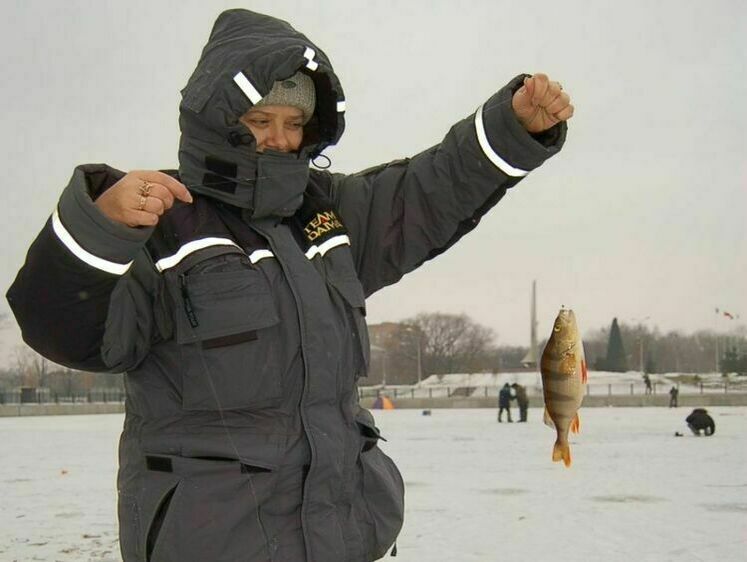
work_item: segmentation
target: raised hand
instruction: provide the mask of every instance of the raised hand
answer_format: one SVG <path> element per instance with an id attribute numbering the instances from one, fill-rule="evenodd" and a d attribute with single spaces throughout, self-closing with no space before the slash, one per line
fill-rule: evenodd
<path id="1" fill-rule="evenodd" d="M 184 185 L 167 174 L 156 171 L 131 171 L 112 186 L 96 199 L 95 204 L 110 219 L 131 227 L 157 225 L 160 216 L 173 206 L 175 198 L 188 203 L 192 203 L 192 196 Z"/>
<path id="2" fill-rule="evenodd" d="M 522 87 L 514 93 L 512 100 L 512 107 L 518 119 L 527 131 L 531 133 L 538 133 L 548 129 L 560 122 L 570 119 L 574 112 L 574 108 L 571 104 L 569 95 L 564 91 L 560 83 L 549 79 L 547 75 L 538 73 L 525 79 Z"/>

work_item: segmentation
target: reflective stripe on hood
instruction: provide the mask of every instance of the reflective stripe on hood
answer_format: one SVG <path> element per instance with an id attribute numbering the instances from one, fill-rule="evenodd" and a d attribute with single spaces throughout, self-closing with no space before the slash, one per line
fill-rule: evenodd
<path id="1" fill-rule="evenodd" d="M 218 17 L 196 68 L 182 92 L 180 120 L 179 176 L 191 190 L 252 211 L 251 217 L 290 216 L 299 208 L 308 179 L 309 160 L 338 141 L 344 129 L 344 93 L 327 55 L 283 20 L 241 9 L 232 9 L 224 12 Z M 300 69 L 314 80 L 317 101 L 314 115 L 304 128 L 304 142 L 298 154 L 256 153 L 254 137 L 238 119 L 270 91 L 275 81 L 287 79 Z"/>

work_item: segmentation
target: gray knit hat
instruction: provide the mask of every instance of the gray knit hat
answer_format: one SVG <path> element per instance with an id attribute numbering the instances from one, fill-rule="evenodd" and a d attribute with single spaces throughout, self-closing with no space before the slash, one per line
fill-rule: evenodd
<path id="1" fill-rule="evenodd" d="M 264 105 L 283 105 L 296 107 L 302 110 L 303 114 L 303 124 L 305 125 L 311 118 L 314 112 L 316 101 L 315 90 L 313 80 L 308 76 L 301 72 L 296 72 L 293 76 L 282 81 L 276 81 L 273 86 L 269 94 L 260 100 L 254 107 L 260 107 Z"/>

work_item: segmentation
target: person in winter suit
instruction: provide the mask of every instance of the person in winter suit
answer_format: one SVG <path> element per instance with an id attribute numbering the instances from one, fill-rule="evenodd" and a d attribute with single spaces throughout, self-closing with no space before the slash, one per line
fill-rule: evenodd
<path id="1" fill-rule="evenodd" d="M 669 406 L 670 408 L 678 406 L 678 402 L 679 388 L 675 386 L 672 386 L 669 391 L 670 399 Z"/>
<path id="2" fill-rule="evenodd" d="M 497 420 L 500 424 L 502 421 L 502 416 L 505 409 L 507 416 L 507 422 L 512 423 L 513 421 L 511 415 L 510 402 L 513 398 L 511 391 L 511 388 L 508 383 L 505 383 L 499 392 L 499 408 L 497 418 Z"/>
<path id="3" fill-rule="evenodd" d="M 440 143 L 413 157 L 347 176 L 309 169 L 310 161 L 339 140 L 344 130 L 345 95 L 328 57 L 286 22 L 237 8 L 219 15 L 195 70 L 181 94 L 179 171 L 120 171 L 101 164 L 78 165 L 56 209 L 34 243 L 7 297 L 28 344 L 54 362 L 81 370 L 125 373 L 126 415 L 120 445 L 118 484 L 121 553 L 125 562 L 369 561 L 383 556 L 395 541 L 404 520 L 404 484 L 395 463 L 377 447 L 380 436 L 371 414 L 359 405 L 356 380 L 367 372 L 369 355 L 364 299 L 454 245 L 519 181 L 561 149 L 573 108 L 560 85 L 543 74 L 518 75 L 473 114 L 455 124 Z"/>
<path id="4" fill-rule="evenodd" d="M 517 383 L 512 383 L 510 388 L 513 388 L 516 401 L 519 409 L 520 417 L 519 422 L 526 422 L 527 418 L 529 401 L 525 387 Z"/>
<path id="5" fill-rule="evenodd" d="M 715 422 L 712 417 L 708 414 L 706 409 L 702 408 L 695 408 L 686 419 L 686 423 L 694 435 L 700 436 L 702 431 L 705 436 L 712 436 L 715 432 Z"/>

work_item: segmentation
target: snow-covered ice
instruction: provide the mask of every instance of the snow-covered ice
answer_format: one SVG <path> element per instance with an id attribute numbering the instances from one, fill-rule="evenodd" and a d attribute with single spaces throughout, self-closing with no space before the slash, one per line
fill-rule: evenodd
<path id="1" fill-rule="evenodd" d="M 377 423 L 388 441 L 381 447 L 398 462 L 406 483 L 406 523 L 398 541 L 399 561 L 494 561 L 498 560 L 565 561 L 745 561 L 747 546 L 747 407 L 709 407 L 718 427 L 714 437 L 692 437 L 683 423 L 690 408 L 676 408 L 582 408 L 582 433 L 572 439 L 573 466 L 569 469 L 550 461 L 554 433 L 540 422 L 540 409 L 530 409 L 528 424 L 496 424 L 496 410 L 432 410 L 432 416 L 423 416 L 420 410 L 375 411 Z M 0 418 L 0 502 L 0 561 L 119 561 L 115 510 L 116 444 L 124 416 L 117 415 L 20 418 Z M 675 438 L 675 430 L 686 434 Z"/>
<path id="2" fill-rule="evenodd" d="M 430 418 L 415 411 L 385 411 L 377 414 L 378 425 L 391 442 L 384 445 L 387 452 L 397 459 L 406 481 L 407 518 L 398 548 L 403 560 L 435 560 L 486 561 L 509 560 L 554 561 L 710 561 L 745 560 L 747 545 L 747 408 L 708 408 L 717 423 L 717 433 L 709 438 L 692 436 L 683 422 L 689 408 L 590 408 L 581 410 L 581 433 L 571 440 L 573 466 L 568 469 L 550 461 L 554 433 L 540 422 L 540 409 L 529 409 L 529 424 L 496 424 L 494 410 L 433 410 Z M 687 435 L 674 438 L 676 429 Z"/>
<path id="3" fill-rule="evenodd" d="M 50 561 L 78 562 L 95 561 L 115 562 L 120 560 L 116 516 L 116 475 L 118 435 L 122 427 L 124 415 L 87 415 L 83 416 L 53 416 L 0 418 L 0 558 L 3 562 Z"/>

